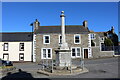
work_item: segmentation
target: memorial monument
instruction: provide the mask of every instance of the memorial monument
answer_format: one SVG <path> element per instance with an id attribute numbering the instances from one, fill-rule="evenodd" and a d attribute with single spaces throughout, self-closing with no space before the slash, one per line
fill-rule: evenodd
<path id="1" fill-rule="evenodd" d="M 38 73 L 40 73 L 48 75 L 73 75 L 83 73 L 89 72 L 88 71 L 85 67 L 84 69 L 84 65 L 83 67 L 74 65 L 71 60 L 72 60 L 71 57 L 71 51 L 68 46 L 68 43 L 66 42 L 65 27 L 65 18 L 64 11 L 62 11 L 60 16 L 61 20 L 61 35 L 62 39 L 60 44 L 58 48 L 55 50 L 56 54 L 56 59 L 54 64 L 54 62 L 52 59 L 50 65 L 48 65 L 48 61 L 47 60 L 47 64 L 46 66 L 43 59 L 43 65 L 42 63 L 43 68 L 40 70 L 38 70 Z M 80 64 L 82 63 L 80 60 Z"/>
<path id="2" fill-rule="evenodd" d="M 65 18 L 64 11 L 62 11 L 60 16 L 61 18 L 61 34 L 62 40 L 60 45 L 58 49 L 56 51 L 55 49 L 56 55 L 56 63 L 57 67 L 62 67 L 60 68 L 66 67 L 70 67 L 71 65 L 71 55 L 70 51 L 71 51 L 68 46 L 68 43 L 66 42 L 65 29 Z"/>

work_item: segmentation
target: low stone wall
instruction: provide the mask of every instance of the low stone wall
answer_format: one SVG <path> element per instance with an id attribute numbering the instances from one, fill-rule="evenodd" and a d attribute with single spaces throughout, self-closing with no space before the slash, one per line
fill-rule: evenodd
<path id="1" fill-rule="evenodd" d="M 16 70 L 17 69 L 13 66 L 10 66 L 6 67 L 1 67 L 0 70 L 0 75 L 3 75 L 9 72 L 10 71 Z"/>
<path id="2" fill-rule="evenodd" d="M 94 58 L 107 57 L 113 57 L 114 53 L 114 51 L 100 51 L 100 47 L 92 47 L 92 51 L 93 57 Z"/>
<path id="3" fill-rule="evenodd" d="M 113 57 L 113 55 L 114 51 L 105 51 L 103 52 L 104 51 L 100 52 L 100 57 Z"/>

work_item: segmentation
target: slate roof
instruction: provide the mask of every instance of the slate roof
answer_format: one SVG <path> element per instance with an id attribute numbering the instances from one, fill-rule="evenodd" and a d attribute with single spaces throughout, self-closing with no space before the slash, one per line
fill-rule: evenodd
<path id="1" fill-rule="evenodd" d="M 89 32 L 88 28 L 83 27 L 85 26 L 73 25 L 67 25 L 66 27 L 65 25 L 65 30 L 66 32 L 64 33 L 69 34 L 78 34 L 76 33 L 80 34 L 78 33 L 83 34 L 89 33 Z M 34 32 L 37 34 L 44 34 L 49 33 L 47 34 L 52 33 L 58 33 L 56 34 L 61 33 L 61 26 L 39 26 L 37 30 Z"/>
<path id="2" fill-rule="evenodd" d="M 9 32 L 7 33 L 3 32 L 5 33 L 0 33 L 0 42 L 9 42 L 22 41 L 32 41 L 32 32 Z"/>
<path id="3" fill-rule="evenodd" d="M 103 35 L 107 32 L 94 32 L 97 33 L 100 37 L 104 37 L 106 35 Z"/>

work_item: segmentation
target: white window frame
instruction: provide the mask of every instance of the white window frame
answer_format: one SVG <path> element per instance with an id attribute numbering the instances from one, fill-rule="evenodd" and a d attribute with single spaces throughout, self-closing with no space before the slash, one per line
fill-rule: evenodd
<path id="1" fill-rule="evenodd" d="M 81 35 L 79 34 L 75 34 L 74 37 L 74 44 L 81 44 Z M 79 36 L 79 43 L 76 43 L 75 41 L 75 37 L 78 36 Z"/>
<path id="2" fill-rule="evenodd" d="M 102 37 L 100 39 L 101 41 L 105 41 L 103 40 L 106 38 Z"/>
<path id="3" fill-rule="evenodd" d="M 19 46 L 19 51 L 24 51 L 25 49 L 25 44 L 23 43 L 20 43 Z M 23 49 L 21 49 L 21 44 L 23 45 Z"/>
<path id="4" fill-rule="evenodd" d="M 43 35 L 43 44 L 50 44 L 50 35 Z M 48 36 L 49 38 L 49 43 L 45 43 L 45 37 Z"/>
<path id="5" fill-rule="evenodd" d="M 4 51 L 8 51 L 9 44 L 8 43 L 4 43 L 3 50 Z"/>
<path id="6" fill-rule="evenodd" d="M 41 59 L 48 59 L 52 59 L 52 48 L 41 48 Z M 46 58 L 43 57 L 43 49 L 47 50 L 46 51 Z M 49 58 L 48 57 L 48 49 L 50 49 L 51 53 L 50 52 L 51 57 Z"/>
<path id="7" fill-rule="evenodd" d="M 95 37 L 96 34 L 92 33 L 91 34 L 90 32 L 90 36 L 91 40 L 97 39 Z M 92 35 L 94 35 L 94 38 L 91 38 Z"/>
<path id="8" fill-rule="evenodd" d="M 7 53 L 3 53 L 3 60 L 9 60 L 9 54 Z M 5 59 L 5 56 L 7 56 L 7 59 Z"/>
<path id="9" fill-rule="evenodd" d="M 60 40 L 60 36 L 62 37 L 62 35 L 60 35 L 58 36 L 59 41 L 59 45 L 61 40 L 62 43 L 62 38 Z"/>
<path id="10" fill-rule="evenodd" d="M 24 53 L 19 53 L 19 61 L 24 61 Z M 23 59 L 21 59 L 21 57 L 22 55 Z"/>
<path id="11" fill-rule="evenodd" d="M 81 47 L 76 47 L 71 47 L 71 58 L 80 58 L 81 56 Z M 72 49 L 74 48 L 75 50 L 75 56 L 72 56 Z M 80 50 L 80 56 L 77 55 L 77 49 L 79 48 Z"/>

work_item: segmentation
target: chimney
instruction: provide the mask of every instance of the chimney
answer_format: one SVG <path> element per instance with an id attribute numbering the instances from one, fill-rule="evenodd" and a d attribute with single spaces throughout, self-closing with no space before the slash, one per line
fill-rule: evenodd
<path id="1" fill-rule="evenodd" d="M 40 25 L 39 21 L 36 19 L 36 21 L 34 23 L 34 29 L 38 29 L 38 28 Z"/>
<path id="2" fill-rule="evenodd" d="M 88 28 L 88 22 L 86 20 L 83 22 L 83 26 L 86 28 Z"/>
<path id="3" fill-rule="evenodd" d="M 111 32 L 114 33 L 114 26 L 111 27 Z"/>

